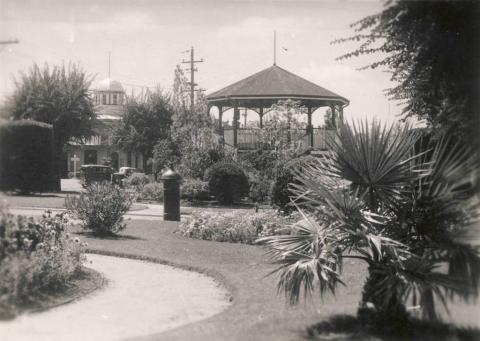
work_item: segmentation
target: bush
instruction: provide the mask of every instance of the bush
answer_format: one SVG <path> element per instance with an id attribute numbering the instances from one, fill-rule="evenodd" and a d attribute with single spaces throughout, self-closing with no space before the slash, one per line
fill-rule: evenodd
<path id="1" fill-rule="evenodd" d="M 54 167 L 54 159 L 53 152 L 54 148 L 53 131 L 52 126 L 44 123 L 26 120 L 18 120 L 9 122 L 0 126 L 0 190 L 18 190 L 23 193 L 38 192 L 44 192 L 54 189 L 55 176 Z"/>
<path id="2" fill-rule="evenodd" d="M 254 169 L 260 173 L 264 178 L 273 179 L 274 175 L 274 171 L 278 161 L 276 155 L 274 151 L 259 149 L 261 150 L 249 151 L 241 155 L 242 162 L 248 163 Z"/>
<path id="3" fill-rule="evenodd" d="M 264 203 L 268 203 L 270 200 L 270 189 L 273 183 L 272 181 L 265 177 L 257 177 L 253 176 L 250 180 L 250 188 L 249 197 L 252 202 Z"/>
<path id="4" fill-rule="evenodd" d="M 142 193 L 144 186 L 150 182 L 149 178 L 146 174 L 142 173 L 134 173 L 129 176 L 129 177 L 125 179 L 125 184 L 127 188 L 134 188 L 138 194 Z"/>
<path id="5" fill-rule="evenodd" d="M 217 163 L 208 171 L 207 176 L 210 193 L 212 193 L 218 201 L 224 204 L 231 204 L 249 194 L 249 185 L 248 180 L 243 170 L 237 165 L 233 163 Z"/>
<path id="6" fill-rule="evenodd" d="M 300 169 L 300 166 L 317 161 L 317 158 L 313 156 L 303 156 L 291 160 L 285 164 L 278 164 L 275 170 L 275 178 L 270 190 L 271 203 L 279 209 L 287 213 L 292 212 L 295 208 L 291 204 L 290 198 L 293 194 L 289 191 L 289 184 L 294 183 L 294 169 Z"/>
<path id="7" fill-rule="evenodd" d="M 141 199 L 148 200 L 154 200 L 160 202 L 164 201 L 163 200 L 164 196 L 163 184 L 155 182 L 153 182 L 145 185 L 141 194 Z"/>
<path id="8" fill-rule="evenodd" d="M 237 210 L 228 213 L 208 212 L 196 212 L 189 216 L 186 220 L 181 222 L 180 231 L 183 235 L 191 238 L 223 242 L 254 244 L 257 238 L 282 234 L 289 234 L 290 229 L 289 225 L 295 223 L 298 215 L 284 216 L 278 214 L 272 210 L 263 210 L 256 213 L 251 211 Z"/>
<path id="9" fill-rule="evenodd" d="M 210 195 L 208 186 L 208 182 L 203 181 L 195 179 L 187 179 L 189 178 L 183 180 L 181 187 L 181 198 L 192 202 L 210 199 Z"/>
<path id="10" fill-rule="evenodd" d="M 42 297 L 44 293 L 56 291 L 67 286 L 70 280 L 76 276 L 80 270 L 84 259 L 84 244 L 77 238 L 71 238 L 66 231 L 69 224 L 69 217 L 64 214 L 59 214 L 53 217 L 46 215 L 39 221 L 22 216 L 14 216 L 8 213 L 7 209 L 0 205 L 0 318 L 13 316 L 18 308 Z"/>
<path id="11" fill-rule="evenodd" d="M 67 196 L 65 203 L 66 208 L 70 212 L 77 218 L 82 220 L 81 225 L 83 229 L 90 230 L 97 234 L 102 235 L 116 233 L 124 229 L 127 225 L 123 223 L 123 216 L 131 207 L 133 201 L 133 197 L 117 186 L 106 183 L 94 183 L 88 187 L 86 192 L 76 196 Z"/>

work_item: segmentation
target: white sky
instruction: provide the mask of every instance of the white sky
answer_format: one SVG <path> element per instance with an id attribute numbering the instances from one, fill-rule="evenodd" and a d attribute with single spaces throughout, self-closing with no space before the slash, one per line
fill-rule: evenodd
<path id="1" fill-rule="evenodd" d="M 393 85 L 389 80 L 389 75 L 379 70 L 356 71 L 358 67 L 365 65 L 370 59 L 361 58 L 339 62 L 335 58 L 354 49 L 354 44 L 329 45 L 333 39 L 353 35 L 350 24 L 366 16 L 381 11 L 383 4 L 378 1 L 320 0 L 316 1 L 272 0 L 253 1 L 243 0 L 139 0 L 0 0 L 0 40 L 17 38 L 21 43 L 7 46 L 0 53 L 0 103 L 14 89 L 13 78 L 32 64 L 78 62 L 98 81 L 108 76 L 108 51 L 112 53 L 111 76 L 124 84 L 130 93 L 133 84 L 138 94 L 140 86 L 153 86 L 159 83 L 165 90 L 172 87 L 175 64 L 190 56 L 181 53 L 194 45 L 196 56 L 206 61 L 199 64 L 196 80 L 202 88 L 212 90 L 221 88 L 272 65 L 273 61 L 273 30 L 277 29 L 277 65 L 349 99 L 351 103 L 345 110 L 345 116 L 351 118 L 376 117 L 386 121 L 394 121 L 401 109 L 393 102 L 387 102 L 382 90 Z M 318 124 L 324 120 L 318 113 L 313 122 Z M 248 120 L 257 119 L 250 114 Z M 288 48 L 286 53 L 280 47 Z"/>

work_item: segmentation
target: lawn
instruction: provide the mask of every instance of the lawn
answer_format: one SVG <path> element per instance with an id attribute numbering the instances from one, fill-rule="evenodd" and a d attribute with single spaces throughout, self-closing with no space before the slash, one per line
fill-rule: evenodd
<path id="1" fill-rule="evenodd" d="M 88 243 L 91 251 L 100 253 L 142 258 L 203 272 L 214 277 L 225 285 L 232 294 L 233 304 L 231 308 L 211 318 L 164 333 L 145 338 L 145 340 L 283 340 L 301 339 L 307 327 L 336 314 L 355 314 L 361 291 L 361 286 L 365 273 L 365 268 L 354 261 L 347 261 L 345 268 L 345 280 L 353 285 L 338 290 L 337 297 L 327 296 L 322 303 L 317 296 L 310 303 L 292 307 L 288 306 L 281 295 L 277 295 L 274 276 L 265 277 L 273 268 L 264 257 L 264 251 L 261 247 L 236 244 L 212 242 L 191 239 L 172 233 L 177 229 L 178 223 L 154 221 L 130 221 L 127 229 L 114 239 L 91 238 L 88 234 L 81 234 Z M 161 304 L 161 302 L 152 302 L 152 304 Z"/>
<path id="2" fill-rule="evenodd" d="M 0 200 L 5 199 L 10 207 L 23 207 L 46 208 L 57 208 L 61 209 L 65 208 L 65 198 L 69 195 L 74 195 L 76 194 L 54 193 L 50 193 L 30 195 L 9 194 L 0 192 Z M 147 208 L 147 206 L 138 203 L 134 203 L 130 209 L 132 211 L 141 210 Z"/>
<path id="3" fill-rule="evenodd" d="M 90 252 L 144 259 L 202 272 L 212 276 L 227 287 L 231 293 L 233 302 L 232 307 L 214 317 L 157 335 L 141 338 L 144 340 L 295 340 L 307 337 L 307 329 L 315 324 L 334 318 L 355 316 L 367 268 L 355 260 L 347 260 L 344 268 L 343 279 L 348 286 L 339 288 L 335 296 L 328 295 L 322 299 L 316 296 L 296 306 L 289 306 L 281 294 L 277 294 L 275 276 L 266 276 L 274 267 L 269 264 L 261 247 L 254 246 L 189 239 L 173 232 L 178 229 L 178 224 L 173 222 L 135 220 L 128 223 L 128 228 L 116 238 L 100 239 L 85 233 L 79 233 L 88 243 Z M 459 304 L 452 307 L 451 313 L 453 320 L 459 323 L 477 325 L 478 307 Z M 162 304 L 155 302 L 151 304 Z"/>

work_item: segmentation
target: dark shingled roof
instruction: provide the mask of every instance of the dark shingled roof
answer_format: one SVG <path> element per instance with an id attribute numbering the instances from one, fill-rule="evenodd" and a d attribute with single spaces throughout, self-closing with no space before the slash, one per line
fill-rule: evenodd
<path id="1" fill-rule="evenodd" d="M 324 99 L 340 101 L 346 104 L 350 102 L 347 99 L 326 89 L 300 77 L 276 65 L 270 67 L 215 92 L 208 95 L 206 100 L 211 101 L 232 98 L 260 98 L 265 97 L 270 98 L 274 97 L 283 98 L 297 98 Z"/>

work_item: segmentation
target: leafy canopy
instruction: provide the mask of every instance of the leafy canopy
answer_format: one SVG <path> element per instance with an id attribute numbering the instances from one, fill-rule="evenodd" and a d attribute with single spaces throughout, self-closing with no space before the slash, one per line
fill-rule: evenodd
<path id="1" fill-rule="evenodd" d="M 385 9 L 380 13 L 369 16 L 353 24 L 356 34 L 351 37 L 337 40 L 332 43 L 351 41 L 361 43 L 357 49 L 338 58 L 338 60 L 372 54 L 378 55 L 380 59 L 364 68 L 374 68 L 382 67 L 392 74 L 391 78 L 397 85 L 385 91 L 388 96 L 405 104 L 403 117 L 417 117 L 425 120 L 436 130 L 448 131 L 467 144 L 479 140 L 476 135 L 479 127 L 478 113 L 480 101 L 478 94 L 480 74 L 480 64 L 477 59 L 480 54 L 480 41 L 478 37 L 480 30 L 480 3 L 475 1 L 428 1 L 390 0 L 385 2 Z"/>
<path id="2" fill-rule="evenodd" d="M 21 73 L 20 78 L 15 81 L 16 89 L 10 100 L 10 114 L 15 119 L 30 119 L 53 125 L 55 138 L 58 146 L 62 147 L 70 139 L 88 137 L 91 133 L 92 126 L 95 120 L 95 115 L 92 102 L 89 96 L 89 89 L 92 80 L 79 65 L 73 64 L 50 67 L 47 63 L 42 68 L 35 63 L 26 73 Z"/>
<path id="3" fill-rule="evenodd" d="M 158 140 L 167 138 L 170 133 L 170 127 L 172 123 L 173 110 L 170 96 L 162 91 L 159 87 L 154 92 L 148 92 L 142 96 L 134 97 L 127 97 L 125 112 L 123 116 L 121 125 L 115 133 L 115 142 L 123 149 L 129 151 L 138 151 L 147 159 L 152 157 L 154 147 Z"/>

